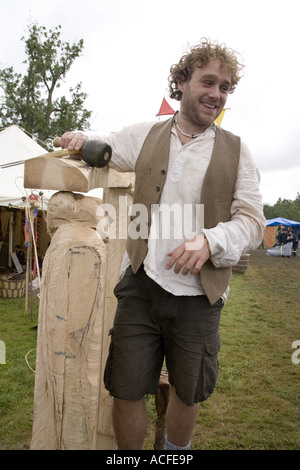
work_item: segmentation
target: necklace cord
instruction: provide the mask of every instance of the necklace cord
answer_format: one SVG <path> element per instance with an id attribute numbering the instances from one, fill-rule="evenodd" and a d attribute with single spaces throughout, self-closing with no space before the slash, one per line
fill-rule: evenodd
<path id="1" fill-rule="evenodd" d="M 194 139 L 198 137 L 202 134 L 202 132 L 198 134 L 188 134 L 183 131 L 180 127 L 178 123 L 177 116 L 175 118 L 175 124 L 178 129 L 180 132 L 182 134 L 187 137 Z"/>

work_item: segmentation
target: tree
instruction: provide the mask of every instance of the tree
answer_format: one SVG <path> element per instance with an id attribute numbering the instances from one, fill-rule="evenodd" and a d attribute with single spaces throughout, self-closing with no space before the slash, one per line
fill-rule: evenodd
<path id="1" fill-rule="evenodd" d="M 270 219 L 274 218 L 281 217 L 292 220 L 300 221 L 300 193 L 298 193 L 294 201 L 280 198 L 278 200 L 273 206 L 266 204 L 264 206 L 264 214 L 266 219 Z"/>
<path id="2" fill-rule="evenodd" d="M 50 145 L 54 136 L 60 135 L 67 130 L 83 130 L 88 128 L 91 112 L 83 107 L 87 94 L 81 91 L 81 82 L 69 90 L 70 96 L 69 101 L 65 96 L 55 97 L 55 93 L 59 88 L 75 60 L 83 50 L 83 39 L 76 43 L 63 42 L 60 37 L 62 29 L 60 25 L 49 31 L 43 26 L 39 26 L 35 23 L 28 27 L 28 37 L 21 38 L 25 43 L 25 50 L 27 58 L 24 62 L 28 66 L 25 74 L 16 73 L 12 66 L 0 70 L 0 87 L 3 93 L 0 99 L 1 104 L 0 113 L 0 126 L 4 127 L 14 124 L 18 124 L 37 139 Z"/>

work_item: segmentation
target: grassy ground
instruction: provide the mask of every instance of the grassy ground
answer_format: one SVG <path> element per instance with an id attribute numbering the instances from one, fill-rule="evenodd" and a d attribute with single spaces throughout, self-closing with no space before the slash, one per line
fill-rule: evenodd
<path id="1" fill-rule="evenodd" d="M 219 358 L 220 366 L 219 379 L 215 393 L 202 407 L 199 417 L 194 443 L 196 449 L 300 449 L 300 366 L 292 363 L 292 343 L 300 338 L 299 276 L 300 258 L 293 259 L 267 257 L 262 250 L 258 250 L 251 256 L 249 270 L 243 275 L 234 275 L 231 287 L 231 294 L 222 316 L 221 326 L 222 348 Z"/>
<path id="2" fill-rule="evenodd" d="M 219 357 L 220 372 L 215 392 L 201 407 L 192 445 L 193 449 L 265 449 L 300 449 L 300 366 L 292 363 L 292 342 L 300 339 L 299 273 L 300 269 L 300 258 L 281 258 L 267 257 L 263 249 L 255 251 L 251 256 L 249 268 L 244 275 L 234 275 L 231 284 L 231 290 L 227 304 L 223 310 L 220 329 L 222 348 Z M 152 428 L 150 442 L 154 437 Z"/>
<path id="3" fill-rule="evenodd" d="M 267 257 L 264 250 L 257 250 L 251 255 L 249 268 L 244 275 L 234 275 L 231 285 L 231 293 L 222 314 L 221 327 L 222 350 L 219 357 L 220 367 L 219 379 L 214 394 L 201 406 L 193 440 L 193 449 L 264 449 L 300 450 L 300 422 L 299 401 L 300 366 L 292 363 L 292 342 L 300 340 L 299 321 L 299 281 L 300 259 Z M 24 299 L 0 299 L 0 339 L 6 343 L 6 364 L 0 364 L 0 449 L 28 449 L 30 443 L 33 407 L 33 394 L 34 374 L 26 364 L 25 356 L 36 344 L 37 298 L 34 306 L 33 321 L 30 320 L 30 312 L 24 312 Z M 145 447 L 150 449 L 153 444 L 154 425 L 155 417 L 153 398 L 148 398 L 148 405 L 151 421 Z M 28 361 L 34 370 L 35 351 L 28 356 Z"/>
<path id="4" fill-rule="evenodd" d="M 30 309 L 25 313 L 25 303 L 24 298 L 16 299 L 6 299 L 0 298 L 0 340 L 5 341 L 6 351 L 6 364 L 0 364 L 0 449 L 29 449 L 32 422 L 33 408 L 33 396 L 34 374 L 28 366 L 25 360 L 25 356 L 29 353 L 27 360 L 32 369 L 35 369 L 35 354 L 37 330 L 36 329 L 37 322 L 38 300 L 35 296 L 33 308 L 33 317 L 31 322 L 30 315 Z"/>

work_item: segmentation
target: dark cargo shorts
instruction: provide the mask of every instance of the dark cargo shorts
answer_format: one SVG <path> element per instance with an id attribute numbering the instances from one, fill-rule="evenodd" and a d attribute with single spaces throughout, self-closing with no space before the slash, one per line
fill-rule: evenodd
<path id="1" fill-rule="evenodd" d="M 161 369 L 165 358 L 170 384 L 174 386 L 178 397 L 189 406 L 207 399 L 213 392 L 218 374 L 218 353 L 220 349 L 219 322 L 223 303 L 221 299 L 211 307 L 206 296 L 176 296 L 167 292 L 146 275 L 142 267 L 135 275 L 129 267 L 121 280 L 116 286 L 114 292 L 118 300 L 118 304 L 113 327 L 110 332 L 111 342 L 104 375 L 105 386 L 112 396 L 126 400 L 140 400 L 144 395 L 157 393 Z"/>

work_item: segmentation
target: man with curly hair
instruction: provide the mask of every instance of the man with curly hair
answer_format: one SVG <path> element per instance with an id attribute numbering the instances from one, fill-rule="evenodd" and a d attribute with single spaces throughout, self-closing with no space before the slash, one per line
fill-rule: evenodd
<path id="1" fill-rule="evenodd" d="M 98 137 L 110 143 L 113 151 L 110 166 L 118 171 L 134 171 L 136 175 L 135 191 L 133 203 L 146 208 L 148 217 L 143 221 L 133 210 L 133 222 L 137 236 L 129 236 L 122 268 L 122 277 L 115 289 L 118 305 L 111 334 L 111 345 L 104 378 L 106 387 L 114 398 L 113 421 L 118 449 L 141 449 L 147 429 L 147 411 L 143 396 L 157 392 L 162 363 L 166 361 L 171 391 L 166 418 L 165 449 L 179 450 L 190 449 L 193 430 L 197 419 L 199 403 L 207 399 L 213 392 L 218 374 L 218 353 L 220 348 L 219 327 L 220 314 L 228 294 L 232 266 L 237 264 L 241 255 L 256 248 L 261 241 L 265 224 L 259 186 L 259 175 L 248 149 L 241 139 L 216 125 L 215 121 L 224 108 L 229 93 L 233 92 L 240 78 L 243 67 L 238 60 L 236 53 L 224 45 L 204 39 L 171 67 L 169 81 L 170 96 L 180 101 L 180 111 L 167 121 L 135 124 L 109 136 Z M 89 137 L 81 133 L 66 132 L 62 138 L 64 147 L 78 150 Z M 167 231 L 161 226 L 168 220 Z"/>

